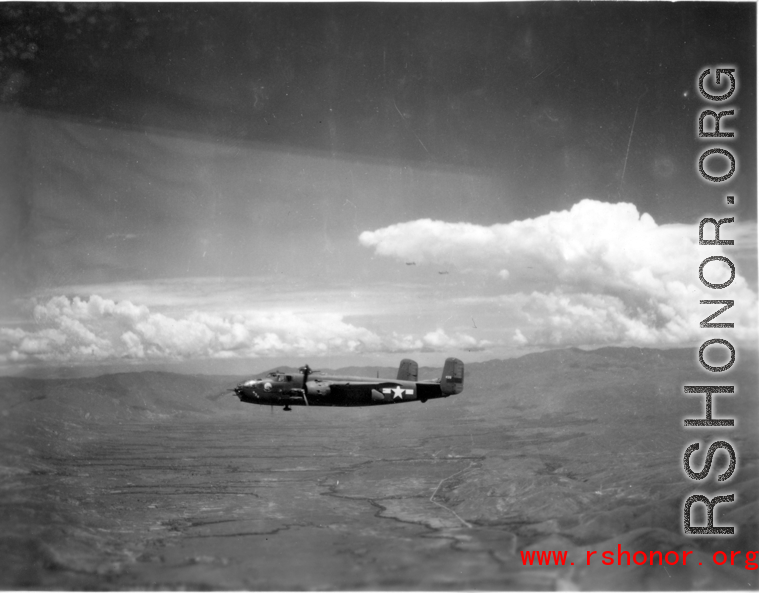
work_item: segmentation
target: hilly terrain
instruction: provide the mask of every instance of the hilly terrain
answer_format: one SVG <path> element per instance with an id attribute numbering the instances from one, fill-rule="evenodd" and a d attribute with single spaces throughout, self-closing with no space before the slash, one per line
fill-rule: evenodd
<path id="1" fill-rule="evenodd" d="M 610 590 L 754 589 L 759 581 L 739 555 L 734 566 L 713 563 L 714 551 L 759 550 L 756 368 L 745 356 L 725 381 L 740 385 L 735 395 L 714 396 L 714 417 L 738 417 L 736 428 L 683 428 L 683 417 L 704 417 L 704 396 L 684 395 L 682 385 L 715 383 L 699 369 L 692 350 L 606 348 L 593 351 L 560 350 L 466 365 L 464 392 L 444 400 L 371 408 L 297 408 L 292 412 L 242 404 L 227 390 L 242 378 L 147 372 L 64 379 L 0 378 L 0 510 L 0 587 L 8 589 L 380 589 L 407 590 L 490 589 L 541 590 L 563 588 Z M 683 536 L 682 502 L 693 493 L 735 494 L 736 502 L 715 507 L 716 525 L 738 525 L 735 536 Z M 711 473 L 701 483 L 688 479 L 682 467 L 683 452 L 694 441 L 702 444 L 690 463 L 699 470 L 710 442 L 727 439 L 738 454 L 737 470 L 725 484 L 715 479 L 727 467 L 725 451 L 716 453 Z M 623 550 L 693 551 L 686 565 L 601 565 L 600 552 Z M 521 551 L 565 550 L 569 555 L 564 566 L 523 565 Z M 395 377 L 395 369 L 355 368 L 336 370 L 344 374 Z M 693 507 L 693 525 L 705 524 L 703 507 Z M 422 367 L 419 379 L 439 377 L 440 369 Z M 588 563 L 586 553 L 599 551 Z"/>

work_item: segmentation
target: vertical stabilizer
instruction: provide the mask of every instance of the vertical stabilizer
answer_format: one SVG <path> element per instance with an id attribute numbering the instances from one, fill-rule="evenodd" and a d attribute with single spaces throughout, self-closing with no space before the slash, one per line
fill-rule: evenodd
<path id="1" fill-rule="evenodd" d="M 397 377 L 397 380 L 403 380 L 416 382 L 418 379 L 418 364 L 414 361 L 410 359 L 403 359 L 400 364 Z"/>
<path id="2" fill-rule="evenodd" d="M 460 360 L 456 358 L 447 358 L 445 362 L 440 382 L 441 392 L 446 396 L 460 393 L 463 389 L 464 371 L 464 363 Z"/>

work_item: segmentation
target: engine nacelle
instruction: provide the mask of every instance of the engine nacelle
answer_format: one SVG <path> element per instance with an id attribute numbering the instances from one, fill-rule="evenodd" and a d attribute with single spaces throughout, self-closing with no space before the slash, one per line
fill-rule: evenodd
<path id="1" fill-rule="evenodd" d="M 328 384 L 321 381 L 307 381 L 306 386 L 307 396 L 328 396 L 330 393 L 330 387 Z"/>

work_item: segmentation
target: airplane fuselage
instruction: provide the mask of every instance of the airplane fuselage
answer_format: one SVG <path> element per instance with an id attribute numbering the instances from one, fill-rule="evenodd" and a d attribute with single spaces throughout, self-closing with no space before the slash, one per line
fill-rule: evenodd
<path id="1" fill-rule="evenodd" d="M 441 390 L 440 384 L 436 382 L 418 382 L 379 378 L 375 380 L 362 377 L 327 375 L 310 375 L 305 383 L 303 373 L 277 373 L 261 379 L 253 379 L 239 384 L 234 390 L 241 402 L 265 405 L 352 406 L 380 405 L 416 401 L 447 397 Z"/>
<path id="2" fill-rule="evenodd" d="M 381 405 L 442 398 L 461 392 L 463 388 L 464 364 L 456 358 L 448 358 L 445 362 L 440 380 L 418 381 L 418 364 L 409 358 L 401 361 L 396 379 L 329 375 L 311 371 L 307 364 L 296 373 L 275 371 L 262 378 L 246 380 L 235 387 L 234 392 L 242 402 L 262 405 L 283 406 L 286 411 L 292 406 L 360 406 Z"/>

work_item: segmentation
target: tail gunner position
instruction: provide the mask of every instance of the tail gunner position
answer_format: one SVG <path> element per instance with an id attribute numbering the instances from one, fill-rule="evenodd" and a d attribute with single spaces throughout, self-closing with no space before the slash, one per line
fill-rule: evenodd
<path id="1" fill-rule="evenodd" d="M 459 393 L 463 390 L 464 363 L 457 358 L 447 358 L 440 380 L 418 381 L 418 366 L 415 361 L 408 359 L 401 360 L 396 380 L 375 378 L 325 375 L 311 370 L 307 365 L 300 368 L 298 373 L 271 372 L 264 378 L 248 380 L 238 385 L 233 391 L 242 402 L 265 405 L 283 405 L 285 411 L 290 411 L 292 405 L 318 406 L 366 406 L 408 402 L 418 400 L 422 402 Z"/>

